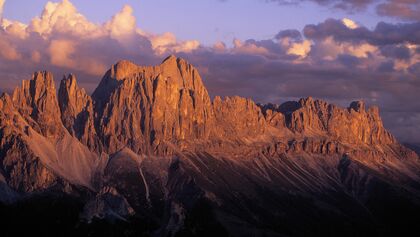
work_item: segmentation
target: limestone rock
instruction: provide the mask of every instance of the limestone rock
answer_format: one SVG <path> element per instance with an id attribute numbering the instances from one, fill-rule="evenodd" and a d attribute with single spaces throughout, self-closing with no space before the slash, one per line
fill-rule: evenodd
<path id="1" fill-rule="evenodd" d="M 287 127 L 294 132 L 310 135 L 320 135 L 331 136 L 335 139 L 345 142 L 353 143 L 376 144 L 391 144 L 396 142 L 395 138 L 383 127 L 382 121 L 379 115 L 379 111 L 377 107 L 369 108 L 367 112 L 363 102 L 352 102 L 348 109 L 338 107 L 320 100 L 315 100 L 310 97 L 299 101 L 299 108 L 295 107 L 291 110 L 284 112 L 286 117 Z"/>
<path id="2" fill-rule="evenodd" d="M 14 105 L 20 113 L 34 129 L 38 131 L 47 137 L 57 137 L 62 130 L 60 114 L 53 77 L 52 73 L 44 71 L 40 72 L 37 72 L 32 75 L 32 79 L 28 81 L 23 81 L 21 87 L 15 89 L 12 96 Z"/>
<path id="3" fill-rule="evenodd" d="M 107 72 L 91 97 L 78 87 L 75 75 L 70 75 L 61 81 L 57 97 L 51 72 L 37 72 L 11 95 L 0 95 L 0 201 L 13 202 L 15 191 L 31 197 L 32 193 L 48 194 L 58 192 L 73 195 L 86 204 L 82 216 L 89 221 L 95 218 L 107 218 L 130 221 L 131 214 L 153 221 L 153 234 L 157 236 L 172 236 L 194 227 L 187 227 L 200 219 L 214 223 L 221 222 L 240 236 L 254 233 L 260 236 L 276 234 L 279 229 L 289 228 L 283 235 L 315 235 L 321 219 L 327 227 L 339 225 L 352 230 L 359 220 L 365 227 L 366 221 L 381 220 L 382 207 L 418 207 L 420 180 L 420 159 L 414 152 L 403 146 L 383 127 L 378 107 L 366 108 L 363 102 L 354 102 L 346 109 L 310 97 L 277 105 L 257 105 L 250 99 L 238 97 L 215 98 L 212 102 L 197 70 L 185 60 L 171 56 L 157 66 L 140 66 L 128 61 L 120 61 Z M 384 216 L 394 216 L 395 208 Z M 396 199 L 405 205 L 395 205 Z M 295 230 L 306 229 L 301 234 Z M 361 234 L 357 231 L 348 235 Z M 255 226 L 264 227 L 259 230 Z"/>
<path id="4" fill-rule="evenodd" d="M 100 146 L 99 138 L 96 133 L 94 111 L 94 105 L 91 97 L 87 94 L 83 88 L 79 88 L 77 84 L 76 78 L 72 73 L 66 78 L 65 76 L 60 84 L 59 92 L 58 90 L 59 105 L 61 112 L 61 119 L 65 127 L 71 135 L 76 137 L 85 145 L 94 150 L 99 150 Z"/>
<path id="5" fill-rule="evenodd" d="M 189 154 L 212 153 L 223 154 L 234 159 L 253 159 L 261 154 L 271 157 L 288 155 L 299 156 L 306 154 L 328 156 L 338 156 L 344 153 L 357 151 L 370 157 L 380 157 L 384 153 L 374 153 L 392 150 L 397 156 L 415 160 L 414 156 L 406 152 L 383 126 L 377 107 L 366 108 L 363 102 L 354 102 L 346 109 L 310 97 L 277 105 L 257 105 L 250 99 L 238 97 L 215 98 L 212 102 L 197 69 L 183 59 L 170 56 L 157 66 L 139 66 L 129 61 L 119 61 L 105 75 L 91 97 L 77 85 L 76 77 L 72 74 L 61 81 L 57 99 L 52 73 L 37 72 L 10 96 L 5 94 L 0 97 L 0 139 L 1 169 L 8 185 L 14 189 L 30 191 L 49 187 L 61 178 L 94 189 L 91 178 L 98 178 L 108 164 L 108 158 L 126 149 L 134 154 L 169 157 Z"/>
<path id="6" fill-rule="evenodd" d="M 0 172 L 4 175 L 5 183 L 14 190 L 22 192 L 31 192 L 37 190 L 48 188 L 56 182 L 57 178 L 50 169 L 47 168 L 29 147 L 25 138 L 28 134 L 29 126 L 26 119 L 20 114 L 14 106 L 14 102 L 11 97 L 4 93 L 0 98 Z M 56 129 L 44 125 L 46 135 L 51 135 L 50 131 L 56 131 Z M 28 119 L 39 128 L 41 128 L 29 117 L 25 117 Z M 44 119 L 43 122 L 48 121 L 48 119 Z M 46 116 L 45 114 L 41 116 Z"/>
<path id="7" fill-rule="evenodd" d="M 219 126 L 215 130 L 217 134 L 221 134 L 225 137 L 237 138 L 249 136 L 256 136 L 264 133 L 266 126 L 266 121 L 260 109 L 251 99 L 247 99 L 236 96 L 234 97 L 226 97 L 224 101 L 219 97 L 214 98 L 213 106 L 216 120 L 216 124 Z"/>
<path id="8" fill-rule="evenodd" d="M 109 70 L 92 96 L 95 101 L 97 114 L 98 132 L 105 142 L 104 146 L 108 148 L 108 152 L 114 152 L 127 145 L 138 153 L 158 151 L 167 142 L 174 143 L 188 139 L 206 139 L 209 135 L 213 117 L 210 98 L 198 72 L 195 68 L 184 60 L 170 56 L 159 66 L 149 67 L 140 67 L 126 61 L 119 62 Z"/>

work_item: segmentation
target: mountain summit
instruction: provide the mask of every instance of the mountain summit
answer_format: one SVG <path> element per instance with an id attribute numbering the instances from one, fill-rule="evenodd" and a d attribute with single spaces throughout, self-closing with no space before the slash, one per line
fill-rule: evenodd
<path id="1" fill-rule="evenodd" d="M 170 56 L 157 66 L 139 66 L 129 61 L 120 61 L 108 70 L 91 96 L 78 86 L 76 76 L 71 74 L 61 80 L 57 95 L 52 74 L 48 72 L 37 72 L 11 95 L 3 94 L 0 98 L 0 201 L 9 206 L 29 202 L 40 195 L 45 198 L 62 199 L 63 195 L 77 200 L 80 206 L 76 214 L 81 216 L 81 223 L 115 220 L 123 221 L 125 227 L 134 229 L 144 235 L 167 236 L 208 236 L 212 234 L 231 236 L 248 236 L 250 232 L 258 236 L 297 236 L 339 234 L 353 235 L 394 233 L 412 229 L 415 218 L 400 216 L 408 213 L 418 217 L 420 208 L 420 160 L 417 154 L 399 143 L 384 127 L 377 107 L 366 108 L 362 101 L 352 102 L 348 108 L 342 108 L 310 97 L 277 105 L 270 104 L 262 105 L 238 96 L 211 99 L 196 68 L 183 59 Z M 2 217 L 6 218 L 9 212 L 5 211 Z"/>

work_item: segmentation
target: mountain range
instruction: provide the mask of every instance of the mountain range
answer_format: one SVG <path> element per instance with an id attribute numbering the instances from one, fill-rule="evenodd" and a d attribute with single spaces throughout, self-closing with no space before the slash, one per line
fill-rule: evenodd
<path id="1" fill-rule="evenodd" d="M 411 233 L 419 233 L 420 203 L 420 160 L 418 154 L 400 143 L 383 126 L 378 107 L 367 108 L 362 101 L 356 101 L 344 108 L 310 97 L 281 104 L 257 104 L 251 100 L 237 96 L 211 99 L 196 68 L 183 59 L 170 56 L 157 66 L 139 66 L 129 61 L 120 61 L 107 71 L 91 96 L 78 86 L 76 76 L 71 74 L 62 78 L 57 91 L 52 73 L 44 71 L 36 72 L 11 94 L 3 93 L 0 98 L 0 206 L 3 237 L 26 233 L 34 233 L 45 236 L 244 236 L 407 236 Z"/>

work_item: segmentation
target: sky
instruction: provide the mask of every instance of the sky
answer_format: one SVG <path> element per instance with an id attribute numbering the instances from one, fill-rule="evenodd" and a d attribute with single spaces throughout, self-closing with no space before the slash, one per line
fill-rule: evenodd
<path id="1" fill-rule="evenodd" d="M 226 96 L 241 95 L 262 103 L 279 103 L 304 97 L 311 96 L 344 106 L 355 100 L 363 100 L 369 105 L 376 105 L 380 107 L 385 126 L 402 141 L 420 143 L 420 29 L 420 0 L 183 0 L 62 0 L 58 1 L 26 0 L 0 0 L 0 91 L 10 92 L 24 79 L 28 79 L 34 71 L 48 70 L 53 72 L 57 83 L 64 74 L 73 73 L 77 75 L 79 84 L 91 93 L 97 85 L 102 76 L 111 65 L 122 59 L 131 60 L 138 64 L 159 64 L 169 53 L 185 58 L 199 69 L 211 96 L 219 95 Z"/>

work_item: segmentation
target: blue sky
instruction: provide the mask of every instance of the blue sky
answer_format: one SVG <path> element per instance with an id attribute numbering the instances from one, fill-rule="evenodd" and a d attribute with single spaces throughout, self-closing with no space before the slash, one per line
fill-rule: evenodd
<path id="1" fill-rule="evenodd" d="M 289 29 L 302 29 L 307 24 L 321 22 L 328 18 L 349 18 L 367 27 L 372 28 L 380 21 L 395 22 L 392 18 L 378 16 L 371 7 L 362 11 L 350 13 L 328 7 L 320 6 L 316 3 L 308 2 L 298 5 L 282 5 L 275 3 L 268 3 L 262 0 L 230 0 L 226 1 L 216 0 L 182 0 L 178 1 L 168 0 L 127 0 L 123 1 L 117 0 L 73 0 L 72 2 L 83 15 L 93 22 L 102 23 L 109 19 L 126 4 L 133 7 L 138 26 L 146 31 L 158 33 L 173 32 L 178 38 L 183 40 L 194 39 L 198 40 L 204 44 L 212 44 L 220 40 L 230 45 L 234 38 L 243 39 L 265 39 L 273 37 L 281 30 Z M 24 22 L 29 22 L 35 15 L 39 15 L 47 1 L 43 0 L 11 0 L 6 2 L 4 12 L 5 18 L 18 20 Z M 54 0 L 51 2 L 60 2 Z"/>

